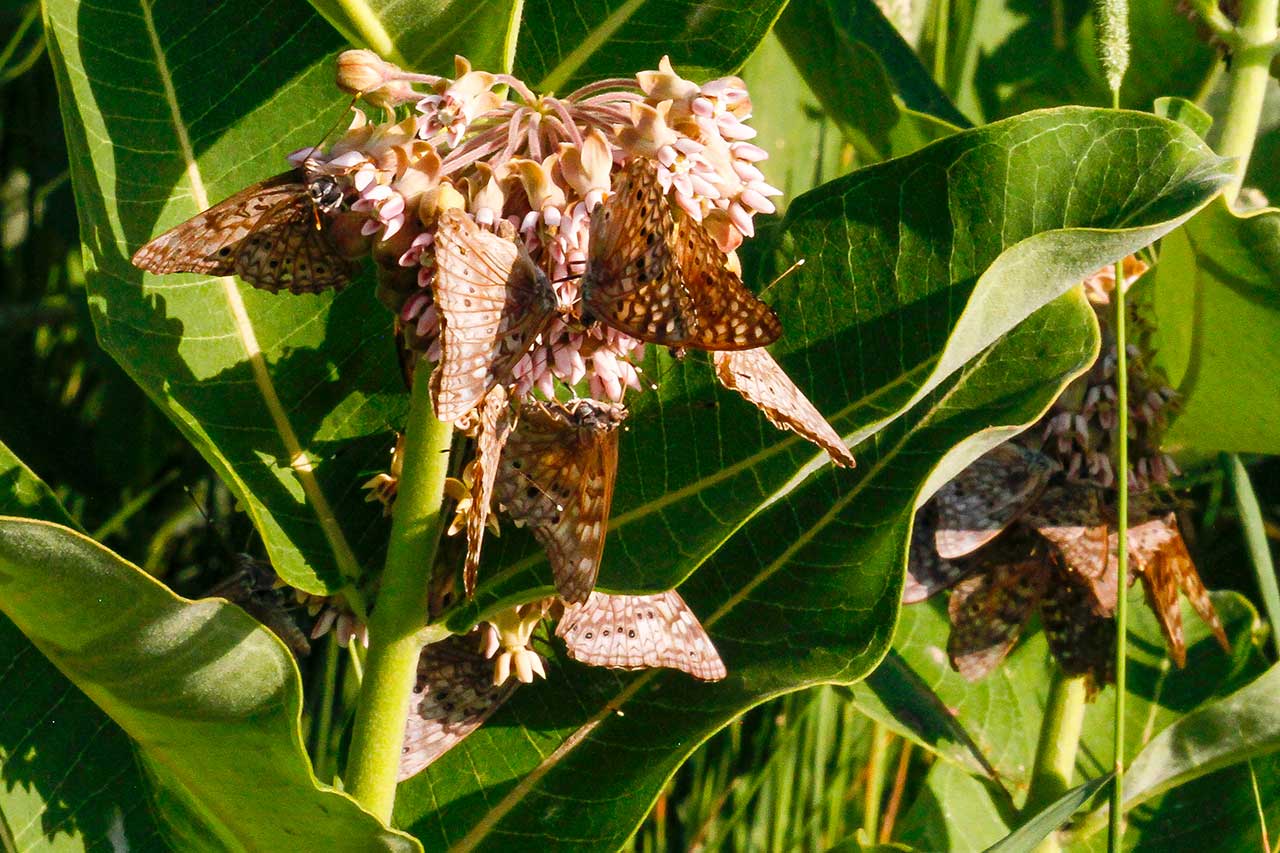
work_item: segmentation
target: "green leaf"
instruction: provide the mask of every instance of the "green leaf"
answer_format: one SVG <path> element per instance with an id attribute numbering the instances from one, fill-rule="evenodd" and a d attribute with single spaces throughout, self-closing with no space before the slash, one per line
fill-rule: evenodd
<path id="1" fill-rule="evenodd" d="M 141 5 L 128 13 L 104 6 L 57 0 L 46 5 L 49 48 L 58 77 L 81 226 L 91 311 L 101 344 L 169 415 L 237 495 L 261 532 L 277 573 L 294 585 L 321 594 L 343 586 L 343 577 L 379 561 L 387 525 L 355 485 L 385 465 L 390 431 L 404 413 L 403 387 L 390 346 L 391 317 L 377 302 L 367 279 L 336 296 L 276 297 L 228 280 L 191 276 L 147 278 L 128 261 L 135 248 L 214 201 L 286 168 L 285 153 L 316 142 L 342 113 L 345 100 L 333 87 L 333 53 L 343 45 L 332 29 L 301 0 L 264 6 L 244 0 L 219 4 Z"/>
<path id="2" fill-rule="evenodd" d="M 112 835 L 133 850 L 167 850 L 150 804 L 151 788 L 136 761 L 133 749 L 125 733 L 59 672 L 8 619 L 0 615 L 0 696 L 5 697 L 0 715 L 0 846 L 7 850 L 88 850 Z M 0 444 L 0 514 L 20 514 L 66 524 L 72 523 L 51 491 L 5 447 Z"/>
<path id="3" fill-rule="evenodd" d="M 862 160 L 868 163 L 906 154 L 969 124 L 949 102 L 896 31 L 873 3 L 866 1 L 834 4 L 826 0 L 793 0 L 778 21 L 776 33 L 821 104 L 855 146 Z M 895 96 L 895 89 L 901 92 L 902 103 Z"/>
<path id="4" fill-rule="evenodd" d="M 449 0 L 429 4 L 388 0 L 310 0 L 312 6 L 354 46 L 365 47 L 408 70 L 453 76 L 455 54 L 467 57 L 476 68 L 494 71 L 510 71 L 522 4 L 516 0 Z"/>
<path id="5" fill-rule="evenodd" d="M 784 0 L 756 0 L 726 5 L 697 0 L 614 0 L 566 4 L 555 0 L 533 0 L 525 4 L 514 73 L 538 91 L 565 94 L 583 84 L 609 77 L 630 77 L 640 70 L 656 68 L 660 59 L 667 54 L 677 70 L 687 78 L 701 80 L 735 70 L 743 64 L 773 24 L 785 4 Z"/>
<path id="6" fill-rule="evenodd" d="M 1041 841 L 1068 821 L 1075 812 L 1087 805 L 1098 791 L 1115 777 L 1109 773 L 1075 787 L 1026 821 L 1017 829 L 1000 841 L 988 848 L 987 853 L 1031 853 Z"/>
<path id="7" fill-rule="evenodd" d="M 911 689 L 903 691 L 904 676 L 884 679 L 876 674 L 853 689 L 859 709 L 935 751 L 939 756 L 968 770 L 974 766 L 970 743 L 974 743 L 1012 799 L 1020 803 L 1029 782 L 1052 663 L 1042 632 L 1037 630 L 1021 640 L 1002 666 L 985 679 L 970 683 L 951 669 L 945 652 L 949 627 L 942 595 L 931 601 L 903 608 L 894 642 L 900 666 L 911 679 Z M 1225 655 L 1205 625 L 1188 613 L 1185 623 L 1188 650 L 1187 667 L 1178 670 L 1169 657 L 1159 628 L 1139 589 L 1130 592 L 1129 691 L 1127 702 L 1127 754 L 1134 756 L 1151 738 L 1195 706 L 1229 692 L 1255 676 L 1264 666 L 1257 645 L 1258 614 L 1243 596 L 1232 592 L 1213 593 L 1213 600 L 1234 648 L 1233 656 Z M 1087 709 L 1076 781 L 1098 777 L 1110 770 L 1114 687 L 1100 693 Z M 948 735 L 919 710 L 925 703 L 924 690 L 931 690 L 936 704 L 952 710 L 964 733 Z"/>
<path id="8" fill-rule="evenodd" d="M 1191 129 L 1202 138 L 1205 138 L 1213 123 L 1213 118 L 1193 102 L 1184 98 L 1174 97 L 1161 97 L 1154 100 L 1154 110 L 1155 114 L 1183 124 Z"/>
<path id="9" fill-rule="evenodd" d="M 1135 290 L 1151 320 L 1151 348 L 1156 354 L 1155 363 L 1181 397 L 1163 442 L 1168 449 L 1206 453 L 1217 451 L 1280 453 L 1280 350 L 1274 344 L 1280 337 L 1280 210 L 1270 209 L 1244 215 L 1235 215 L 1220 199 L 1161 241 L 1159 261 L 1149 281 L 1143 281 Z M 1249 417 L 1223 416 L 1245 410 Z"/>
<path id="10" fill-rule="evenodd" d="M 554 658 L 546 682 L 522 689 L 485 726 L 398 791 L 396 820 L 435 850 L 509 849 L 513 839 L 552 841 L 566 850 L 613 849 L 632 833 L 666 781 L 693 748 L 745 710 L 770 697 L 818 683 L 848 684 L 864 676 L 884 654 L 898 605 L 909 524 L 920 488 L 939 464 L 957 453 L 973 457 L 968 437 L 987 428 L 1029 423 L 1092 356 L 1096 331 L 1086 320 L 1091 311 L 1077 290 L 1053 302 L 955 374 L 862 447 L 858 474 L 826 466 L 749 523 L 680 588 L 707 628 L 730 669 L 727 680 L 710 686 L 666 670 L 623 676 Z"/>
<path id="11" fill-rule="evenodd" d="M 173 830 L 180 837 L 203 840 L 198 849 L 229 849 L 421 850 L 414 840 L 387 829 L 343 794 L 321 787 L 312 775 L 299 732 L 302 687 L 292 656 L 274 636 L 239 609 L 221 600 L 184 601 L 140 570 L 77 532 L 46 522 L 6 517 L 0 520 L 0 609 L 60 670 L 138 743 L 150 771 L 158 776 L 163 793 L 158 806 L 166 818 L 182 820 Z"/>
<path id="12" fill-rule="evenodd" d="M 899 828 L 899 840 L 915 849 L 956 853 L 977 853 L 988 848 L 1008 835 L 1017 820 L 997 807 L 984 784 L 948 762 L 939 762 L 932 767 L 926 775 L 921 789 L 902 818 Z"/>
<path id="13" fill-rule="evenodd" d="M 1164 234 L 1212 197 L 1225 178 L 1220 161 L 1187 128 L 1149 115 L 1066 108 L 1036 113 L 949 137 L 908 156 L 854 172 L 793 200 L 780 229 L 777 270 L 802 257 L 807 262 L 769 291 L 787 332 L 773 351 L 787 372 L 851 446 L 865 440 L 921 400 L 952 373 L 1041 306 L 1101 267 Z M 774 430 L 735 394 L 719 390 L 708 366 L 694 356 L 678 362 L 662 354 L 647 368 L 659 388 L 634 398 L 622 450 L 601 586 L 608 591 L 655 591 L 675 586 L 753 515 L 781 499 L 827 460 L 799 437 Z M 487 547 L 480 589 L 470 605 L 459 608 L 449 623 L 460 631 L 496 609 L 551 588 L 544 556 L 526 535 L 509 535 Z"/>

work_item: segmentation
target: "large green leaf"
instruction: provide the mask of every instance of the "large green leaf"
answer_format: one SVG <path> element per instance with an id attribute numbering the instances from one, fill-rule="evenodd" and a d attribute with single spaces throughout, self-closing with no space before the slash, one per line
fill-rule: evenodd
<path id="1" fill-rule="evenodd" d="M 1099 267 L 1157 238 L 1210 198 L 1224 179 L 1220 163 L 1186 127 L 1137 113 L 1067 108 L 1036 113 L 948 137 L 920 151 L 837 179 L 793 201 L 780 228 L 778 268 L 802 257 L 807 263 L 769 291 L 787 332 L 774 350 L 783 366 L 851 445 L 864 440 L 918 401 L 1001 334 Z M 660 359 L 649 367 L 659 389 L 635 397 L 622 453 L 602 586 L 615 591 L 654 591 L 678 584 L 750 516 L 780 499 L 826 459 L 794 435 L 773 430 L 733 394 L 719 392 L 704 361 Z M 487 566 L 474 606 L 460 610 L 453 624 L 460 629 L 500 605 L 551 585 L 543 556 L 527 537 L 507 536 L 486 551 Z"/>
<path id="2" fill-rule="evenodd" d="M 1160 242 L 1160 261 L 1149 279 L 1137 288 L 1152 321 L 1151 347 L 1156 354 L 1156 362 L 1180 397 L 1164 443 L 1172 450 L 1280 453 L 1280 316 L 1280 210 L 1271 209 L 1238 216 L 1220 199 Z M 1223 416 L 1236 411 L 1248 411 L 1249 417 Z"/>
<path id="3" fill-rule="evenodd" d="M 74 530 L 46 522 L 8 517 L 0 520 L 0 610 L 83 692 L 135 740 L 160 785 L 158 808 L 186 849 L 231 850 L 317 849 L 359 851 L 420 849 L 413 840 L 389 830 L 342 793 L 320 787 L 312 773 L 299 733 L 302 687 L 292 656 L 277 638 L 235 606 L 219 600 L 186 601 L 138 569 Z"/>
<path id="4" fill-rule="evenodd" d="M 730 4 L 693 0 L 579 0 L 570 3 L 554 0 L 531 0 L 525 3 L 514 73 L 537 90 L 565 93 L 585 83 L 608 77 L 632 77 L 637 71 L 656 67 L 662 56 L 669 55 L 677 70 L 696 81 L 735 70 L 743 64 L 774 23 L 786 0 L 759 0 Z"/>
<path id="5" fill-rule="evenodd" d="M 680 589 L 715 639 L 731 673 L 722 684 L 705 685 L 668 671 L 621 676 L 554 659 L 547 682 L 521 689 L 488 724 L 422 774 L 400 786 L 395 818 L 433 849 L 507 849 L 514 841 L 556 845 L 558 849 L 613 849 L 634 830 L 666 780 L 693 748 L 744 710 L 772 696 L 818 683 L 849 683 L 863 677 L 884 654 L 898 605 L 909 524 L 920 491 L 934 469 L 957 456 L 972 459 L 980 450 L 970 439 L 975 433 L 994 434 L 1033 420 L 1067 379 L 1092 359 L 1097 334 L 1078 290 L 1055 301 L 961 369 L 862 447 L 856 476 L 828 466 L 779 499 L 730 540 Z"/>
<path id="6" fill-rule="evenodd" d="M 474 67 L 494 71 L 509 70 L 519 28 L 522 3 L 511 0 L 448 0 L 430 3 L 389 0 L 310 0 L 312 6 L 353 45 L 368 48 L 406 69 L 452 76 L 454 55 L 466 56 Z"/>
<path id="7" fill-rule="evenodd" d="M 59 672 L 5 616 L 0 616 L 0 721 L 0 846 L 7 850 L 37 851 L 50 850 L 77 851 L 96 849 L 112 833 L 133 851 L 168 850 L 159 835 L 159 826 L 150 805 L 152 790 L 136 761 L 133 749 L 125 733 Z M 69 525 L 71 521 L 51 491 L 4 447 L 0 444 L 0 514 L 19 514 Z"/>

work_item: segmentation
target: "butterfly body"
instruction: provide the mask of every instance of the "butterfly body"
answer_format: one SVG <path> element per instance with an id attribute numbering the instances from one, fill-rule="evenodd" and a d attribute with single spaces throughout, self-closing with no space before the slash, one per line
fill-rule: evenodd
<path id="1" fill-rule="evenodd" d="M 581 316 L 584 323 L 601 322 L 639 340 L 674 347 L 688 347 L 709 350 L 739 350 L 765 346 L 781 336 L 781 324 L 772 309 L 756 298 L 727 266 L 728 258 L 705 227 L 671 205 L 658 179 L 654 161 L 635 157 L 621 175 L 612 196 L 592 212 L 587 266 L 581 281 Z"/>
<path id="2" fill-rule="evenodd" d="M 584 602 L 593 590 L 602 555 L 617 469 L 618 427 L 627 415 L 623 406 L 585 399 L 563 403 L 526 402 L 503 452 L 494 493 L 497 502 L 517 524 L 527 526 L 546 549 L 558 592 L 568 602 Z"/>
<path id="3" fill-rule="evenodd" d="M 500 235 L 483 229 L 461 210 L 442 213 L 436 235 L 436 274 L 434 295 L 442 320 L 440 365 L 434 380 L 436 417 L 452 423 L 473 409 L 493 386 L 513 384 L 516 364 L 557 316 L 558 304 L 550 282 L 511 233 Z"/>
<path id="4" fill-rule="evenodd" d="M 235 274 L 255 287 L 274 292 L 284 289 L 294 293 L 311 293 L 344 287 L 356 273 L 356 266 L 338 252 L 328 232 L 329 219 L 344 204 L 344 193 L 335 178 L 296 169 L 250 186 L 150 241 L 134 254 L 132 264 L 155 274 L 187 272 L 224 276 Z"/>

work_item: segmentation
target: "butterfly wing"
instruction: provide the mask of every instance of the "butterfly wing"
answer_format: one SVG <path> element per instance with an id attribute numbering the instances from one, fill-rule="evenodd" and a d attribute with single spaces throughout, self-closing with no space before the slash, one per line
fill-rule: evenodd
<path id="1" fill-rule="evenodd" d="M 515 422 L 513 410 L 508 402 L 508 393 L 504 387 L 498 386 L 488 391 L 481 406 L 476 442 L 476 461 L 472 483 L 472 504 L 467 519 L 467 553 L 464 566 L 464 589 L 468 599 L 474 594 L 482 544 L 489 516 L 501 455 Z"/>
<path id="2" fill-rule="evenodd" d="M 592 213 L 588 259 L 581 286 L 584 314 L 641 340 L 669 346 L 686 346 L 711 350 L 737 350 L 764 346 L 781 336 L 781 325 L 773 311 L 745 288 L 740 278 L 727 267 L 727 258 L 704 227 L 671 207 L 658 180 L 655 162 L 637 156 L 624 170 L 610 198 Z"/>
<path id="3" fill-rule="evenodd" d="M 436 414 L 441 421 L 454 422 L 477 405 L 491 386 L 511 383 L 512 369 L 554 317 L 556 302 L 552 287 L 519 243 L 484 230 L 462 211 L 448 211 L 441 216 L 435 239 L 437 269 L 433 294 L 442 318 L 441 359 L 434 384 Z"/>
<path id="4" fill-rule="evenodd" d="M 951 562 L 940 557 L 937 553 L 934 543 L 934 532 L 936 528 L 936 508 L 930 503 L 916 513 L 912 531 L 907 569 L 902 598 L 902 604 L 913 604 L 925 600 L 940 591 L 956 584 L 972 571 L 972 567 Z"/>
<path id="5" fill-rule="evenodd" d="M 250 186 L 153 239 L 133 254 L 132 263 L 137 267 L 156 274 L 183 272 L 229 275 L 234 273 L 238 246 L 257 226 L 262 217 L 282 204 L 307 199 L 307 188 L 301 172 L 294 170 Z"/>
<path id="6" fill-rule="evenodd" d="M 726 387 L 739 393 L 747 400 L 761 409 L 772 424 L 780 429 L 792 430 L 827 451 L 837 466 L 854 467 L 855 459 L 839 436 L 765 349 L 758 348 L 743 351 L 715 352 L 712 357 L 718 379 Z"/>
<path id="7" fill-rule="evenodd" d="M 1041 605 L 1041 615 L 1046 637 L 1051 651 L 1065 673 L 1071 676 L 1086 675 L 1090 694 L 1114 680 L 1114 646 L 1116 633 L 1114 618 L 1097 613 L 1090 588 L 1079 577 L 1055 565 L 1051 570 Z"/>
<path id="8" fill-rule="evenodd" d="M 238 245 L 235 251 L 234 272 L 252 286 L 273 292 L 286 289 L 295 294 L 319 292 L 330 289 L 342 289 L 356 273 L 356 265 L 340 255 L 331 240 L 323 220 L 318 220 L 314 203 L 305 193 L 301 196 L 282 200 L 260 218 L 257 225 Z"/>
<path id="9" fill-rule="evenodd" d="M 970 554 L 996 537 L 1034 503 L 1044 490 L 1056 466 L 1047 456 L 1011 441 L 1000 445 L 980 457 L 938 491 L 936 498 L 938 524 L 935 540 L 938 553 L 943 559 L 954 559 Z"/>
<path id="10" fill-rule="evenodd" d="M 1186 663 L 1186 648 L 1179 595 L 1180 590 L 1184 592 L 1196 612 L 1211 629 L 1222 648 L 1230 654 L 1230 645 L 1209 593 L 1200 578 L 1180 532 L 1175 515 L 1169 512 L 1132 527 L 1128 530 L 1128 549 L 1131 563 L 1142 579 L 1145 595 L 1166 638 L 1172 657 L 1180 668 Z"/>
<path id="11" fill-rule="evenodd" d="M 699 679 L 712 681 L 724 678 L 727 671 L 719 654 L 700 622 L 677 592 L 670 590 L 656 595 L 616 596 L 593 592 L 585 603 L 567 605 L 556 630 L 557 636 L 564 638 L 569 657 L 590 665 L 627 669 L 662 667 L 679 669 Z"/>
<path id="12" fill-rule="evenodd" d="M 500 506 L 518 524 L 527 526 L 546 550 L 559 595 L 567 602 L 584 602 L 593 589 L 601 561 L 616 476 L 618 448 L 617 427 L 627 415 L 622 406 L 583 399 L 566 405 L 530 403 L 523 408 L 519 425 L 508 440 L 495 491 Z"/>
<path id="13" fill-rule="evenodd" d="M 1116 599 L 1116 560 L 1109 546 L 1110 526 L 1104 516 L 1096 488 L 1084 485 L 1067 485 L 1048 488 L 1025 514 L 1026 522 L 1052 545 L 1062 566 L 1081 580 L 1093 594 L 1095 613 L 1109 617 L 1114 611 Z"/>
<path id="14" fill-rule="evenodd" d="M 974 574 L 956 585 L 949 600 L 949 616 L 952 626 L 948 640 L 948 652 L 953 668 L 968 680 L 978 680 L 995 668 L 1008 654 L 1042 597 L 1045 587 L 1045 571 L 1043 559 L 1010 552 L 985 562 Z"/>
<path id="15" fill-rule="evenodd" d="M 493 664 L 477 650 L 475 636 L 456 635 L 424 647 L 421 654 L 402 749 L 397 780 L 403 780 L 418 773 L 480 726 L 514 691 L 517 681 L 509 679 L 505 685 L 495 687 L 492 682 Z"/>

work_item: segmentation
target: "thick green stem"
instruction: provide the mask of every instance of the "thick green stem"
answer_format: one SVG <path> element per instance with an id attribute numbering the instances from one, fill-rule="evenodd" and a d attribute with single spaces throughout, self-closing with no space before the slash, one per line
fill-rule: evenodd
<path id="1" fill-rule="evenodd" d="M 1028 819 L 1066 793 L 1070 788 L 1078 751 L 1085 709 L 1086 689 L 1083 677 L 1070 677 L 1055 667 L 1042 720 L 1029 793 L 1022 814 Z M 1037 849 L 1040 853 L 1056 853 L 1060 848 L 1056 836 L 1051 834 Z"/>
<path id="2" fill-rule="evenodd" d="M 1125 281 L 1122 263 L 1117 263 L 1115 269 L 1115 287 L 1113 294 L 1115 311 L 1117 407 L 1118 412 L 1116 452 L 1117 500 L 1117 555 L 1115 679 L 1116 693 L 1113 738 L 1115 776 L 1112 791 L 1108 842 L 1110 851 L 1122 850 L 1123 826 L 1123 789 L 1125 729 L 1125 703 L 1127 692 L 1127 638 L 1128 522 L 1129 476 L 1128 447 L 1129 425 Z"/>
<path id="3" fill-rule="evenodd" d="M 1272 45 L 1278 34 L 1277 17 L 1280 12 L 1280 0 L 1245 0 L 1241 9 L 1228 86 L 1228 106 L 1222 122 L 1218 148 L 1221 155 L 1235 158 L 1233 183 L 1225 190 L 1227 200 L 1234 202 L 1242 185 L 1259 127 L 1260 118 L 1269 78 L 1269 67 L 1272 56 Z"/>
<path id="4" fill-rule="evenodd" d="M 415 373 L 405 440 L 402 471 L 392 518 L 392 528 L 381 584 L 368 625 L 369 646 L 354 727 L 346 779 L 347 790 L 369 811 L 388 822 L 394 802 L 397 769 L 420 649 L 419 631 L 424 627 L 428 605 L 429 584 L 444 516 L 442 506 L 452 428 L 434 418 L 428 388 L 429 372 L 423 365 Z"/>
<path id="5" fill-rule="evenodd" d="M 330 632 L 326 638 L 325 647 L 324 672 L 321 687 L 321 705 L 315 730 L 314 745 L 314 771 L 318 779 L 325 784 L 332 783 L 332 774 L 329 769 L 330 747 L 334 704 L 337 691 L 337 674 L 339 655 L 339 648 L 336 637 L 336 632 Z"/>
<path id="6" fill-rule="evenodd" d="M 1242 527 L 1271 627 L 1272 640 L 1280 654 L 1280 591 L 1258 500 L 1247 471 L 1237 454 L 1230 454 L 1229 461 L 1233 492 Z"/>

